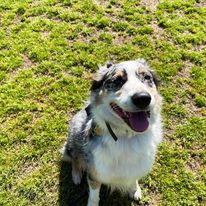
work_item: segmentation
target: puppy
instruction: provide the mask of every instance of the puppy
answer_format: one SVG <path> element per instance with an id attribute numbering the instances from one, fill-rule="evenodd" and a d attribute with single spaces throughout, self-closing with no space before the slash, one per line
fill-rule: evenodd
<path id="1" fill-rule="evenodd" d="M 75 115 L 71 121 L 68 140 L 63 149 L 63 160 L 70 161 L 72 165 L 72 177 L 75 184 L 80 184 L 83 171 L 87 173 L 87 177 L 89 188 L 89 196 L 87 206 L 98 206 L 99 202 L 99 195 L 101 183 L 107 185 L 114 189 L 118 189 L 129 194 L 135 200 L 141 199 L 141 190 L 138 184 L 139 180 L 148 173 L 152 166 L 157 148 L 162 138 L 162 128 L 160 112 L 161 111 L 162 99 L 157 89 L 158 85 L 158 80 L 149 66 L 143 59 L 138 59 L 134 61 L 127 61 L 116 64 L 109 63 L 99 69 L 93 81 L 91 88 L 91 96 L 85 107 Z"/>

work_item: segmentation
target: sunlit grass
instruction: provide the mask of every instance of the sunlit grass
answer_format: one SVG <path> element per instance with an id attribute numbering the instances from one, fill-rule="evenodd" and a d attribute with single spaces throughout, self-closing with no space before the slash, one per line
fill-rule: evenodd
<path id="1" fill-rule="evenodd" d="M 141 181 L 144 196 L 140 205 L 199 205 L 206 205 L 206 177 L 205 173 L 206 155 L 205 151 L 206 133 L 205 107 L 206 97 L 206 26 L 206 5 L 204 0 L 176 0 L 172 1 L 166 0 L 157 1 L 153 6 L 144 1 L 130 1 L 122 0 L 96 1 L 88 0 L 80 1 L 58 0 L 20 0 L 14 1 L 9 0 L 0 2 L 0 144 L 0 205 L 71 205 L 74 200 L 78 199 L 77 205 L 85 205 L 87 200 L 85 196 L 78 200 L 79 191 L 86 191 L 87 186 L 77 187 L 71 184 L 69 167 L 61 169 L 59 163 L 60 157 L 59 150 L 67 137 L 68 121 L 71 116 L 82 107 L 88 95 L 91 76 L 97 69 L 99 64 L 109 61 L 117 62 L 141 57 L 148 61 L 160 77 L 162 83 L 160 91 L 164 98 L 163 117 L 165 130 L 164 141 L 160 147 L 153 169 L 147 177 Z M 138 205 L 119 193 L 109 194 L 104 187 L 101 193 L 101 205 Z M 65 179 L 61 176 L 68 173 Z"/>

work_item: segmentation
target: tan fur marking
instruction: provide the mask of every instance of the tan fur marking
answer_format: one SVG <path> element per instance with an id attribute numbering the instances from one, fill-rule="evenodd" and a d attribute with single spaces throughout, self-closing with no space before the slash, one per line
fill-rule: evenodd
<path id="1" fill-rule="evenodd" d="M 102 133 L 100 128 L 98 127 L 96 127 L 94 131 L 97 136 L 100 136 Z"/>
<path id="2" fill-rule="evenodd" d="M 116 71 L 115 75 L 116 77 L 120 76 L 123 77 L 124 76 L 124 72 L 121 70 L 117 70 L 119 71 Z"/>
<path id="3" fill-rule="evenodd" d="M 147 73 L 147 69 L 143 66 L 139 66 L 141 67 L 138 67 L 137 71 L 136 69 L 137 74 L 142 74 Z"/>
<path id="4" fill-rule="evenodd" d="M 84 161 L 79 158 L 78 159 L 76 158 L 74 159 L 72 159 L 72 168 L 76 171 L 80 171 L 84 170 L 85 166 L 85 165 Z"/>
<path id="5" fill-rule="evenodd" d="M 89 167 L 87 179 L 88 179 L 88 183 L 91 185 L 92 189 L 96 189 L 96 188 L 100 187 L 101 183 L 100 183 L 96 180 L 97 174 L 96 170 L 94 166 L 90 166 L 92 167 Z"/>
<path id="6" fill-rule="evenodd" d="M 92 180 L 89 178 L 88 177 L 88 182 L 92 189 L 94 189 L 99 188 L 101 184 L 98 182 L 94 180 Z"/>

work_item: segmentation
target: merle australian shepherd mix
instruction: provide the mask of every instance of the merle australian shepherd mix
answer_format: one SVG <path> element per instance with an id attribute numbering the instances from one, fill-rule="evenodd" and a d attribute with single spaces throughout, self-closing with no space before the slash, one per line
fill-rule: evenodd
<path id="1" fill-rule="evenodd" d="M 139 180 L 148 173 L 152 166 L 157 148 L 162 138 L 162 127 L 160 114 L 162 99 L 157 89 L 158 81 L 154 73 L 144 59 L 138 59 L 133 61 L 127 61 L 116 64 L 109 63 L 99 69 L 92 83 L 90 99 L 84 108 L 75 115 L 71 121 L 68 140 L 63 149 L 63 160 L 72 162 L 72 177 L 75 184 L 79 184 L 81 180 L 83 171 L 87 173 L 87 177 L 89 188 L 89 196 L 87 206 L 98 206 L 99 202 L 99 193 L 101 184 L 107 185 L 114 189 L 118 189 L 129 194 L 135 200 L 141 199 L 141 190 L 138 183 Z"/>

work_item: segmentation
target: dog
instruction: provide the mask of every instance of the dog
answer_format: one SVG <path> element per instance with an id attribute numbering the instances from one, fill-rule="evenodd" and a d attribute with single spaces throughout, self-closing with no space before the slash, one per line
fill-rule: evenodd
<path id="1" fill-rule="evenodd" d="M 92 82 L 90 98 L 83 109 L 76 114 L 71 120 L 68 139 L 62 150 L 63 154 L 62 161 L 70 161 L 72 165 L 72 179 L 75 184 L 80 184 L 83 172 L 87 172 L 87 179 L 89 187 L 89 196 L 87 206 L 99 206 L 99 195 L 101 184 L 109 185 L 113 189 L 118 189 L 129 194 L 129 196 L 135 200 L 141 199 L 141 190 L 138 181 L 148 173 L 152 166 L 158 146 L 162 139 L 161 107 L 162 103 L 162 98 L 158 91 L 159 81 L 153 71 L 144 59 L 137 59 L 137 60 L 127 61 L 115 64 L 109 62 L 104 66 L 100 67 Z"/>

